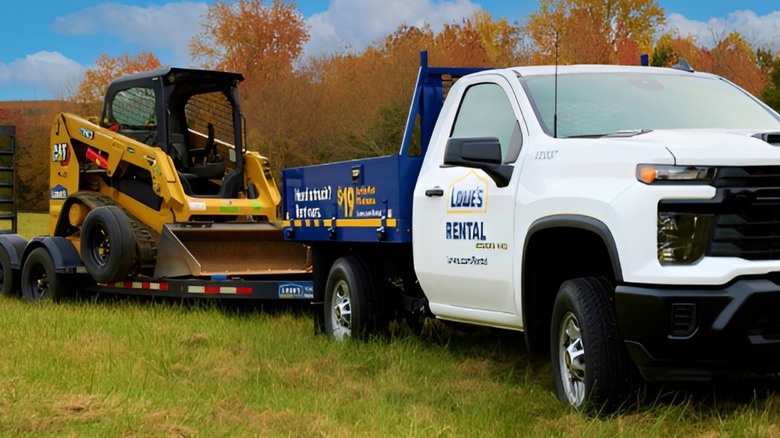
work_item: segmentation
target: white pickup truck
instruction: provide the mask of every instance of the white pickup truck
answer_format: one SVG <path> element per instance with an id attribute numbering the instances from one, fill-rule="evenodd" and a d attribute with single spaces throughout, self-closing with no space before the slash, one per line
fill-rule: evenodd
<path id="1" fill-rule="evenodd" d="M 629 396 L 637 369 L 644 379 L 655 381 L 708 380 L 728 372 L 780 372 L 780 115 L 723 77 L 681 69 L 628 66 L 552 66 L 486 70 L 428 67 L 424 55 L 403 143 L 397 155 L 283 170 L 285 238 L 306 243 L 313 251 L 314 297 L 320 325 L 330 337 L 362 336 L 380 329 L 400 311 L 423 313 L 445 320 L 523 331 L 529 351 L 551 354 L 558 397 L 578 409 L 616 407 Z"/>

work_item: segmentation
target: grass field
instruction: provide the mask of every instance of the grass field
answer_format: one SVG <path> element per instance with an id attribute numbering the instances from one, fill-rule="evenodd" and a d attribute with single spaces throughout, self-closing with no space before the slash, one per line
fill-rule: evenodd
<path id="1" fill-rule="evenodd" d="M 485 329 L 467 333 L 441 328 L 419 338 L 402 332 L 361 342 L 338 343 L 313 333 L 313 323 L 305 306 L 231 306 L 208 302 L 97 297 L 34 306 L 12 297 L 0 297 L 0 436 L 367 436 L 371 437 L 428 436 L 529 436 L 780 437 L 780 384 L 773 378 L 727 384 L 664 388 L 629 412 L 607 418 L 592 418 L 564 409 L 555 398 L 548 359 L 528 356 L 520 334 Z"/>

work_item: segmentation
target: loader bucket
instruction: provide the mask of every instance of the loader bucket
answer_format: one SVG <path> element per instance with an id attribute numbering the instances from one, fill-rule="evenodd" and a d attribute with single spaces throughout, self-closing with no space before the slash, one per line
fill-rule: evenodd
<path id="1" fill-rule="evenodd" d="M 173 223 L 164 225 L 158 249 L 157 263 L 155 269 L 155 277 L 272 275 L 298 273 L 305 273 L 310 266 L 307 248 L 302 244 L 283 240 L 282 229 L 269 224 L 243 223 L 206 224 L 202 223 Z"/>

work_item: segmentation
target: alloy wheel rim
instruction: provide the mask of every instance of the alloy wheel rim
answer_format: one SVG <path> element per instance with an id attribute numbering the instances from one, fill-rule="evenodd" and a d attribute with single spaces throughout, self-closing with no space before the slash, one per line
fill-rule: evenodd
<path id="1" fill-rule="evenodd" d="M 561 328 L 559 338 L 559 360 L 561 379 L 563 383 L 563 388 L 568 401 L 572 405 L 576 407 L 581 406 L 585 398 L 585 377 L 586 373 L 585 350 L 580 327 L 576 317 L 569 311 L 564 317 L 561 323 Z"/>

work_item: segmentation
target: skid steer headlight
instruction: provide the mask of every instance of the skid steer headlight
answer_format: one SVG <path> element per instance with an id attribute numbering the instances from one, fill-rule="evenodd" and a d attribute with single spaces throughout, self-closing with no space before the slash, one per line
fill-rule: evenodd
<path id="1" fill-rule="evenodd" d="M 703 256 L 708 240 L 713 221 L 713 215 L 701 214 L 666 212 L 658 212 L 658 236 L 657 249 L 659 262 L 663 265 L 678 264 L 691 264 L 697 261 Z"/>

